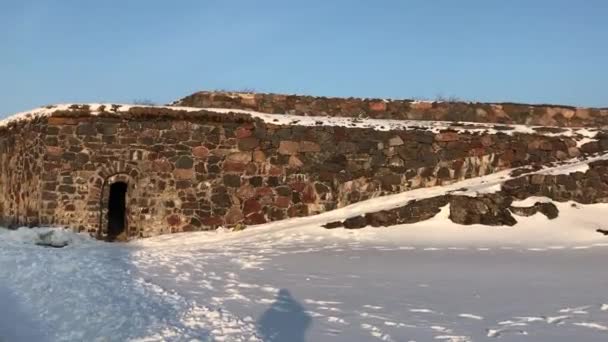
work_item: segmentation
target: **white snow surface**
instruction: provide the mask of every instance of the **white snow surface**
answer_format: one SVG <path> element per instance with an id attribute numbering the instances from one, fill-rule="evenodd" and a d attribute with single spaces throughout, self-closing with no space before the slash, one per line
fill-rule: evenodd
<path id="1" fill-rule="evenodd" d="M 580 205 L 568 202 L 555 203 L 561 213 L 553 221 L 540 214 L 529 217 L 516 217 L 519 223 L 512 227 L 460 226 L 449 221 L 447 206 L 433 219 L 409 225 L 354 230 L 321 228 L 324 223 L 372 211 L 392 208 L 410 201 L 467 188 L 483 192 L 508 178 L 507 171 L 446 186 L 422 189 L 361 202 L 328 213 L 253 226 L 241 232 L 219 231 L 167 235 L 126 243 L 104 243 L 64 230 L 55 230 L 57 241 L 68 243 L 64 248 L 47 248 L 36 245 L 51 228 L 0 230 L 0 341 L 414 341 L 535 341 L 605 341 L 608 318 L 608 272 L 604 272 L 608 251 L 608 237 L 594 231 L 606 227 L 607 204 Z M 574 160 L 558 167 L 563 171 L 578 168 L 583 161 Z M 516 205 L 530 205 L 547 198 L 531 198 Z"/>
<path id="2" fill-rule="evenodd" d="M 125 112 L 134 107 L 147 107 L 162 108 L 195 112 L 203 110 L 219 113 L 238 113 L 250 115 L 255 118 L 259 118 L 266 122 L 279 125 L 328 126 L 368 128 L 381 131 L 398 130 L 424 130 L 436 133 L 448 129 L 463 133 L 479 133 L 494 134 L 501 133 L 511 135 L 515 133 L 534 134 L 549 136 L 556 136 L 571 137 L 576 140 L 579 146 L 592 141 L 596 141 L 595 136 L 599 130 L 592 128 L 559 128 L 564 131 L 554 133 L 552 132 L 535 130 L 544 126 L 532 126 L 516 124 L 503 124 L 468 122 L 435 121 L 419 120 L 397 120 L 326 116 L 311 116 L 284 114 L 272 114 L 248 110 L 224 108 L 203 108 L 172 106 L 147 106 L 123 104 L 101 103 L 83 104 L 88 105 L 92 115 L 99 115 L 102 105 L 107 113 L 114 106 L 118 106 L 118 112 Z M 29 119 L 39 116 L 47 116 L 58 110 L 69 110 L 73 104 L 57 104 L 15 114 L 0 121 L 0 127 L 15 121 Z M 504 129 L 496 129 L 500 126 Z"/>
<path id="3" fill-rule="evenodd" d="M 606 204 L 571 207 L 568 203 L 558 204 L 561 216 L 551 221 L 540 215 L 523 219 L 514 227 L 462 227 L 448 221 L 444 212 L 435 218 L 419 224 L 349 231 L 344 229 L 326 230 L 304 219 L 295 219 L 258 226 L 241 232 L 220 231 L 174 234 L 123 244 L 109 244 L 73 235 L 74 243 L 59 249 L 41 247 L 27 241 L 34 238 L 36 230 L 0 231 L 0 336 L 1 341 L 360 341 L 489 341 L 496 337 L 503 341 L 603 341 L 606 336 L 608 294 L 605 290 L 608 279 L 604 261 L 608 254 L 608 239 L 593 230 L 605 222 Z"/>

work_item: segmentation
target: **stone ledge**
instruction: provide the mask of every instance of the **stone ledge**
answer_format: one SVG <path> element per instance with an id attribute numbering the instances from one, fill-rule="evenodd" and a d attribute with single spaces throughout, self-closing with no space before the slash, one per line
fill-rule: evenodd
<path id="1" fill-rule="evenodd" d="M 562 105 L 502 103 L 452 102 L 349 98 L 321 97 L 278 94 L 200 91 L 175 102 L 173 105 L 204 108 L 210 107 L 252 110 L 269 113 L 283 113 L 300 115 L 321 116 L 367 117 L 379 119 L 459 121 L 550 126 L 578 127 L 599 126 L 608 125 L 608 108 L 582 108 Z"/>

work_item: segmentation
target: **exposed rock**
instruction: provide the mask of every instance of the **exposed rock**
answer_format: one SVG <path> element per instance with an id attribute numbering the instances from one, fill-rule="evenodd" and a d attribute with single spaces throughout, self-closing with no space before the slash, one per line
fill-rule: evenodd
<path id="1" fill-rule="evenodd" d="M 342 222 L 340 221 L 336 221 L 328 223 L 324 225 L 323 226 L 323 227 L 329 229 L 340 228 L 344 226 Z"/>
<path id="2" fill-rule="evenodd" d="M 355 216 L 344 220 L 343 224 L 344 228 L 349 229 L 355 229 L 362 228 L 366 226 L 367 226 L 367 221 L 365 217 L 363 216 Z"/>
<path id="3" fill-rule="evenodd" d="M 510 198 L 507 199 L 499 195 L 486 195 L 478 197 L 458 196 L 452 196 L 450 203 L 450 218 L 453 222 L 464 225 L 479 224 L 494 226 L 503 225 L 511 226 L 518 222 L 512 216 L 508 209 L 511 201 Z"/>
<path id="4" fill-rule="evenodd" d="M 400 146 L 404 144 L 404 141 L 399 136 L 395 136 L 389 139 L 389 146 Z"/>
<path id="5" fill-rule="evenodd" d="M 539 212 L 543 213 L 547 218 L 552 219 L 557 218 L 559 210 L 557 208 L 553 203 L 536 202 L 533 206 L 527 207 L 517 207 L 511 206 L 510 209 L 512 213 L 521 216 L 531 216 Z"/>

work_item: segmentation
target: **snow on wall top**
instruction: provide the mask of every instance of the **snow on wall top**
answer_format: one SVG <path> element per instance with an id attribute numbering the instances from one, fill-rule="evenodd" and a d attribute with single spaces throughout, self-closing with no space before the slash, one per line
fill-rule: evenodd
<path id="1" fill-rule="evenodd" d="M 12 123 L 30 120 L 39 117 L 50 116 L 57 112 L 76 111 L 86 108 L 89 114 L 94 116 L 104 112 L 108 113 L 123 114 L 134 108 L 151 108 L 194 113 L 199 112 L 203 115 L 206 111 L 221 114 L 233 113 L 246 115 L 260 119 L 269 124 L 282 125 L 317 126 L 329 126 L 353 128 L 366 128 L 380 131 L 407 130 L 427 131 L 437 133 L 446 130 L 450 130 L 462 133 L 496 134 L 500 133 L 510 135 L 515 133 L 570 137 L 578 141 L 579 146 L 593 140 L 600 129 L 596 128 L 578 128 L 550 127 L 534 125 L 510 124 L 500 124 L 473 122 L 462 122 L 423 120 L 402 120 L 325 116 L 311 116 L 288 114 L 274 114 L 255 111 L 229 108 L 206 108 L 175 106 L 144 106 L 140 105 L 91 103 L 89 104 L 60 104 L 38 108 L 28 111 L 15 114 L 0 121 L 0 127 L 4 127 Z"/>

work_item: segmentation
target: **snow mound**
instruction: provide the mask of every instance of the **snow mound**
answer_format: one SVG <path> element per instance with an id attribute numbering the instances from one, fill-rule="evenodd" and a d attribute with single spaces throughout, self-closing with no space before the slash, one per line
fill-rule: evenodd
<path id="1" fill-rule="evenodd" d="M 89 235 L 82 233 L 77 233 L 69 229 L 63 228 L 57 228 L 45 227 L 35 228 L 21 227 L 16 230 L 0 229 L 0 241 L 8 243 L 17 244 L 36 245 L 40 246 L 60 248 L 70 245 L 80 245 L 95 242 Z"/>

